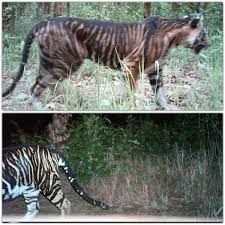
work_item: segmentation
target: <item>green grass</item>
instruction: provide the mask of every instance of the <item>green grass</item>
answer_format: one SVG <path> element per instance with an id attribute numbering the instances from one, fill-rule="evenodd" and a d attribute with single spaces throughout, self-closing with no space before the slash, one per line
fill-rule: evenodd
<path id="1" fill-rule="evenodd" d="M 185 99 L 184 103 L 186 110 L 222 110 L 223 106 L 223 65 L 222 50 L 223 52 L 222 32 L 217 32 L 209 37 L 212 44 L 208 49 L 203 51 L 198 55 L 192 54 L 189 50 L 182 48 L 177 49 L 173 51 L 168 60 L 166 66 L 165 71 L 165 75 L 172 75 L 176 77 L 178 83 L 173 86 L 173 90 L 172 95 L 178 103 L 179 95 L 184 95 Z M 179 86 L 182 85 L 182 81 L 181 77 L 185 72 L 185 70 L 193 70 L 196 78 L 195 78 L 194 82 L 190 82 L 190 90 L 188 89 L 179 90 Z"/>
<path id="2" fill-rule="evenodd" d="M 61 103 L 59 107 L 69 110 L 77 109 L 75 110 L 95 110 L 114 109 L 117 105 L 116 101 L 121 102 L 120 98 L 116 99 L 115 91 L 111 84 L 113 78 L 119 80 L 120 78 L 110 70 L 102 68 L 98 65 L 90 62 L 86 62 L 80 69 L 76 74 L 67 76 L 70 77 L 62 82 L 58 82 L 56 88 L 53 92 L 49 90 L 44 93 L 44 103 L 47 104 L 61 98 Z"/>
<path id="3" fill-rule="evenodd" d="M 72 110 L 76 109 L 81 111 L 86 110 L 125 110 L 138 109 L 138 107 L 141 109 L 154 109 L 154 103 L 146 101 L 142 101 L 143 95 L 143 86 L 140 87 L 140 92 L 138 96 L 130 90 L 128 82 L 126 78 L 126 72 L 118 71 L 99 65 L 87 60 L 75 74 L 68 75 L 69 78 L 62 82 L 58 82 L 54 91 L 48 90 L 43 93 L 43 99 L 44 105 L 46 105 L 45 109 L 47 109 L 49 104 L 53 104 L 57 102 L 61 99 L 60 104 L 57 104 L 58 109 L 67 110 Z M 140 105 L 135 108 L 133 107 L 138 103 Z"/>

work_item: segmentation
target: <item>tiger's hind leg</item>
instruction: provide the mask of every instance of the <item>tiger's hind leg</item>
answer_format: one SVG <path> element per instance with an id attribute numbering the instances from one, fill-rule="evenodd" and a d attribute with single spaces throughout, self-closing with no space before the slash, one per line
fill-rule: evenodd
<path id="1" fill-rule="evenodd" d="M 70 73 L 79 68 L 81 62 L 80 62 L 75 65 L 71 66 L 71 70 L 65 70 L 65 69 L 62 65 L 58 65 L 58 66 L 49 71 L 42 66 L 40 68 L 38 76 L 37 76 L 35 84 L 32 86 L 31 91 L 31 97 L 32 95 L 31 104 L 31 108 L 34 109 L 39 108 L 37 109 L 43 108 L 42 102 L 40 101 L 39 97 L 46 88 L 48 87 L 51 89 L 52 93 L 54 93 L 56 85 L 58 82 L 59 81 L 63 81 L 64 78 L 68 77 Z M 61 105 L 63 102 L 63 97 L 59 97 L 61 98 L 57 98 L 57 103 L 58 101 Z"/>
<path id="2" fill-rule="evenodd" d="M 51 189 L 47 188 L 47 189 L 42 190 L 42 194 L 56 207 L 61 211 L 61 215 L 63 216 L 71 214 L 70 213 L 70 209 L 71 205 L 70 201 L 66 198 L 61 188 L 61 184 L 58 176 L 57 180 L 53 181 L 55 182 L 53 186 L 51 186 Z"/>
<path id="3" fill-rule="evenodd" d="M 61 209 L 61 215 L 63 216 L 71 214 L 70 213 L 70 209 L 71 205 L 70 201 L 66 198 L 64 198 L 63 203 Z"/>
<path id="4" fill-rule="evenodd" d="M 31 95 L 30 104 L 28 109 L 34 110 L 33 109 L 37 110 L 37 109 L 39 110 L 43 108 L 43 105 L 39 97 L 42 93 L 47 87 L 55 87 L 57 80 L 53 79 L 52 80 L 52 75 L 48 74 L 41 75 L 43 74 L 39 74 L 34 85 L 32 86 L 31 91 Z"/>
<path id="5" fill-rule="evenodd" d="M 34 85 L 32 86 L 31 91 L 32 96 L 39 97 L 42 93 L 47 87 L 51 87 L 52 90 L 54 86 L 58 81 L 63 81 L 63 79 L 68 77 L 71 73 L 77 70 L 81 64 L 82 64 L 83 60 L 77 60 L 75 64 L 74 62 L 73 65 L 70 64 L 62 61 L 62 62 L 60 65 L 59 61 L 57 65 L 51 65 L 51 67 L 45 66 L 47 65 L 43 63 L 46 61 L 41 61 L 40 66 L 39 72 Z"/>
<path id="6" fill-rule="evenodd" d="M 160 108 L 162 110 L 169 110 L 167 103 L 166 97 L 164 89 L 163 82 L 162 70 L 160 67 L 159 71 L 155 71 L 151 73 L 148 74 L 148 75 L 150 82 L 152 88 L 155 95 L 155 99 L 156 103 Z"/>
<path id="7" fill-rule="evenodd" d="M 24 220 L 26 221 L 31 219 L 35 217 L 39 212 L 40 211 L 39 200 L 40 190 L 33 187 L 28 187 L 23 193 L 24 199 L 27 207 L 27 211 L 25 217 L 24 215 Z"/>
<path id="8" fill-rule="evenodd" d="M 39 97 L 46 88 L 50 86 L 50 84 L 56 84 L 59 79 L 63 78 L 63 76 L 58 76 L 60 77 L 51 74 L 47 71 L 42 69 L 40 69 L 38 76 L 37 76 L 35 84 L 32 86 L 31 91 L 32 96 L 37 98 L 38 97 Z"/>

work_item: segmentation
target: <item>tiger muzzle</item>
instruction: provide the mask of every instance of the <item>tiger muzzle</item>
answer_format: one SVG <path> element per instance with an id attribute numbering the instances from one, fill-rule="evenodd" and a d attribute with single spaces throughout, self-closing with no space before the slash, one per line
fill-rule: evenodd
<path id="1" fill-rule="evenodd" d="M 204 42 L 198 42 L 200 43 L 196 43 L 193 47 L 194 52 L 197 54 L 198 54 L 204 49 L 206 49 L 211 46 L 211 44 L 207 42 L 203 43 Z"/>

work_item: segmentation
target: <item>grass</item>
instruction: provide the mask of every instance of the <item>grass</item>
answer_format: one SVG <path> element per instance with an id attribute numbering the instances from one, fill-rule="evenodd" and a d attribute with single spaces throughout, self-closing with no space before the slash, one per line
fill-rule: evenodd
<path id="1" fill-rule="evenodd" d="M 185 106 L 186 110 L 222 110 L 223 106 L 223 74 L 222 70 L 223 66 L 222 52 L 223 46 L 222 41 L 222 32 L 219 31 L 214 34 L 209 34 L 210 36 L 211 47 L 204 51 L 198 56 L 191 54 L 188 50 L 181 48 L 177 49 L 171 54 L 166 66 L 166 70 L 165 74 L 171 74 L 176 77 L 178 84 L 173 84 L 174 88 L 172 92 L 173 97 L 179 106 L 179 97 L 182 96 L 184 97 L 183 105 Z M 179 90 L 180 85 L 184 85 L 183 86 L 182 90 Z M 185 85 L 188 81 L 191 85 Z M 185 79 L 185 76 L 188 77 L 192 79 Z M 190 74 L 186 72 L 194 72 Z"/>
<path id="2" fill-rule="evenodd" d="M 49 105 L 58 103 L 58 110 L 74 110 L 74 109 L 82 111 L 85 110 L 130 110 L 139 100 L 139 108 L 142 103 L 141 109 L 149 107 L 154 107 L 153 103 L 143 102 L 141 103 L 143 96 L 144 89 L 143 91 L 144 84 L 140 85 L 139 95 L 135 94 L 131 92 L 128 83 L 130 82 L 126 78 L 126 72 L 116 71 L 94 63 L 90 61 L 86 60 L 79 70 L 73 75 L 69 75 L 67 80 L 57 83 L 55 91 L 48 90 L 43 93 L 44 106 L 45 104 L 47 109 Z M 143 78 L 139 81 L 143 83 Z M 59 104 L 59 99 L 62 101 Z"/>
<path id="3" fill-rule="evenodd" d="M 110 174 L 106 177 L 93 177 L 88 187 L 91 193 L 99 193 L 98 187 L 102 187 L 100 198 L 105 200 L 111 207 L 123 209 L 125 213 L 127 208 L 136 212 L 138 208 L 140 212 L 152 215 L 180 216 L 189 217 L 199 217 L 222 218 L 223 201 L 222 198 L 222 176 L 223 164 L 222 157 L 215 158 L 211 155 L 207 155 L 202 148 L 195 154 L 189 154 L 192 152 L 181 149 L 177 149 L 171 157 L 159 157 L 149 156 L 142 159 L 138 156 L 117 162 L 117 169 L 112 170 Z"/>
<path id="4" fill-rule="evenodd" d="M 110 157 L 109 164 L 115 163 L 118 166 L 110 172 L 106 177 L 94 176 L 89 183 L 85 185 L 78 179 L 84 189 L 94 197 L 103 201 L 110 206 L 109 210 L 103 211 L 99 208 L 92 207 L 76 196 L 63 172 L 61 175 L 64 192 L 72 203 L 73 215 L 86 214 L 87 216 L 94 215 L 105 215 L 116 216 L 120 215 L 127 216 L 131 215 L 133 216 L 137 215 L 141 218 L 144 216 L 150 216 L 154 219 L 154 216 L 166 216 L 166 218 L 177 217 L 181 220 L 183 218 L 188 221 L 194 218 L 200 221 L 208 218 L 215 219 L 222 221 L 223 217 L 223 199 L 222 194 L 223 186 L 222 182 L 223 172 L 223 161 L 221 155 L 207 154 L 204 149 L 200 149 L 194 154 L 187 150 L 180 149 L 175 145 L 176 150 L 171 157 L 150 155 L 142 158 L 138 155 L 133 158 L 129 158 L 112 161 L 113 157 Z M 41 202 L 41 213 L 52 214 L 52 213 L 59 214 L 55 207 L 47 200 Z M 24 214 L 25 210 L 22 198 L 12 210 L 16 214 Z M 8 209 L 4 215 L 12 211 Z"/>

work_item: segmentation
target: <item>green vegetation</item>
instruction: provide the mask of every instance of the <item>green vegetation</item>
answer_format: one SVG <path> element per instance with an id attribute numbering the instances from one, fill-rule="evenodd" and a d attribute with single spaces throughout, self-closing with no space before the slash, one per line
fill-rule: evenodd
<path id="1" fill-rule="evenodd" d="M 201 3 L 198 7 L 199 12 L 204 15 L 204 22 L 209 34 L 209 38 L 212 46 L 198 56 L 195 55 L 186 49 L 180 48 L 173 51 L 168 58 L 164 73 L 165 85 L 169 103 L 172 109 L 187 110 L 221 110 L 223 105 L 223 61 L 222 57 L 223 45 L 223 25 L 222 21 L 223 9 L 222 3 Z M 68 82 L 60 82 L 55 92 L 46 91 L 41 98 L 43 105 L 39 109 L 47 110 L 51 109 L 64 110 L 134 110 L 155 110 L 155 105 L 148 79 L 143 77 L 140 86 L 141 86 L 135 94 L 130 93 L 124 86 L 123 72 L 115 71 L 95 64 L 90 61 L 86 61 L 82 67 L 74 74 L 71 74 Z M 3 13 L 3 23 L 4 27 L 2 39 L 3 45 L 3 60 L 2 64 L 3 76 L 3 83 L 5 87 L 10 83 L 8 77 L 15 76 L 20 62 L 22 47 L 26 35 L 33 25 L 39 21 L 53 16 L 53 10 L 47 15 L 43 13 L 37 18 L 35 14 L 35 3 L 10 3 Z M 144 3 L 114 3 L 110 2 L 100 3 L 88 3 L 74 2 L 70 4 L 70 15 L 83 18 L 114 20 L 124 22 L 143 21 Z M 33 43 L 29 61 L 24 77 L 20 82 L 15 91 L 15 95 L 3 108 L 17 110 L 26 109 L 26 105 L 24 101 L 28 96 L 20 96 L 21 92 L 27 95 L 30 87 L 34 80 L 38 69 L 38 65 L 37 61 L 38 55 L 37 45 Z M 179 3 L 179 7 L 173 12 L 173 16 L 171 16 L 171 3 L 152 3 L 152 15 L 158 15 L 163 17 L 181 17 L 188 13 L 196 13 L 189 3 Z M 8 23 L 6 18 L 10 17 L 13 10 L 17 12 L 14 24 Z M 122 89 L 128 93 L 128 98 L 125 98 L 126 94 L 117 92 Z M 23 4 L 24 11 L 21 13 L 21 4 Z M 80 85 L 76 85 L 79 80 Z"/>

